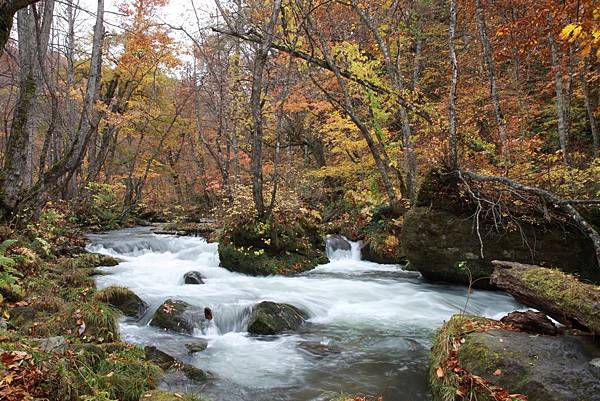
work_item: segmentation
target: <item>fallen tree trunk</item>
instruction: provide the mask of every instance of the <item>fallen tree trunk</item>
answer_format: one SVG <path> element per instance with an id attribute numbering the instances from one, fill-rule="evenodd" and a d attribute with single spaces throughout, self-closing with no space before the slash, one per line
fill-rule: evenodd
<path id="1" fill-rule="evenodd" d="M 595 334 L 600 334 L 600 286 L 583 283 L 573 276 L 564 273 L 558 270 L 513 262 L 499 261 L 492 261 L 495 268 L 491 278 L 491 283 L 513 295 L 521 303 L 536 308 L 569 327 L 589 331 Z"/>

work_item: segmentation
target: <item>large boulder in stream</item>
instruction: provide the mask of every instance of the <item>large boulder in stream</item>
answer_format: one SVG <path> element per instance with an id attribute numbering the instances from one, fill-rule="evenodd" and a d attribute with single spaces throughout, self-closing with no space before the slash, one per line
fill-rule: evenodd
<path id="1" fill-rule="evenodd" d="M 411 265 L 427 279 L 468 284 L 470 276 L 477 286 L 488 286 L 493 267 L 492 260 L 509 260 L 517 262 L 556 267 L 566 272 L 575 273 L 590 281 L 600 281 L 600 274 L 591 240 L 572 226 L 571 222 L 551 205 L 539 205 L 530 200 L 531 204 L 527 204 L 511 191 L 497 185 L 485 186 L 470 182 L 468 187 L 453 173 L 434 171 L 428 175 L 420 191 L 416 205 L 405 214 L 401 237 L 404 253 Z M 477 201 L 469 195 L 469 190 L 477 193 L 479 198 L 490 200 L 493 206 L 483 200 L 479 214 Z"/>
<path id="2" fill-rule="evenodd" d="M 339 250 L 346 251 L 351 251 L 351 245 L 349 241 L 343 236 L 338 234 L 331 234 L 326 236 L 326 245 L 329 251 L 334 252 Z"/>
<path id="3" fill-rule="evenodd" d="M 464 396 L 460 399 L 495 400 L 494 395 L 522 394 L 527 396 L 529 401 L 600 401 L 600 368 L 597 363 L 600 350 L 588 336 L 578 336 L 572 335 L 560 336 L 532 335 L 528 333 L 516 331 L 511 327 L 494 320 L 456 314 L 438 333 L 434 341 L 430 371 L 430 380 L 435 401 L 447 400 L 447 394 L 459 394 Z"/>
<path id="4" fill-rule="evenodd" d="M 269 301 L 263 301 L 253 307 L 248 326 L 248 332 L 252 334 L 263 335 L 273 335 L 288 331 L 292 331 L 298 329 L 304 322 L 307 316 L 303 311 L 289 304 L 281 304 Z"/>
<path id="5" fill-rule="evenodd" d="M 284 224 L 271 222 L 265 223 L 252 219 L 245 221 L 241 221 L 226 225 L 221 235 L 218 247 L 219 257 L 221 266 L 231 271 L 256 276 L 283 275 L 291 275 L 312 269 L 318 265 L 328 262 L 325 252 L 325 243 L 317 225 L 300 218 L 293 222 Z"/>
<path id="6" fill-rule="evenodd" d="M 201 322 L 205 320 L 204 311 L 199 308 L 195 307 L 184 301 L 178 300 L 167 299 L 156 311 L 149 325 L 176 332 L 187 334 L 193 334 L 195 328 L 200 326 Z"/>
<path id="7" fill-rule="evenodd" d="M 124 287 L 114 286 L 110 286 L 94 294 L 94 299 L 98 301 L 107 303 L 122 312 L 126 316 L 134 318 L 138 320 L 144 315 L 148 308 L 148 304 L 144 301 L 132 291 Z"/>

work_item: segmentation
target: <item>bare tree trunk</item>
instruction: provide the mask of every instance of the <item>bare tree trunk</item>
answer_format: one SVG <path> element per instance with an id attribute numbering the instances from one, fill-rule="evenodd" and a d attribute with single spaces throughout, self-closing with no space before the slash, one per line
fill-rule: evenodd
<path id="1" fill-rule="evenodd" d="M 416 157 L 412 135 L 410 121 L 406 107 L 401 107 L 399 111 L 403 135 L 404 155 L 404 165 L 406 180 L 401 179 L 401 187 L 406 187 L 407 194 L 406 195 L 409 200 L 414 201 L 416 197 Z M 398 92 L 402 93 L 404 89 L 403 77 L 401 75 L 397 65 L 394 64 L 388 47 L 380 33 L 379 28 L 375 26 L 372 20 L 358 5 L 357 0 L 352 1 L 354 10 L 358 13 L 361 19 L 371 32 L 375 39 L 382 53 L 387 73 Z"/>
<path id="2" fill-rule="evenodd" d="M 490 92 L 495 112 L 496 121 L 499 133 L 500 149 L 500 155 L 510 156 L 507 146 L 508 140 L 507 136 L 506 123 L 502 111 L 497 86 L 495 66 L 491 44 L 488 37 L 487 26 L 484 11 L 482 4 L 482 0 L 476 0 L 476 15 L 483 49 L 484 59 L 488 73 L 488 75 L 490 86 Z"/>
<path id="3" fill-rule="evenodd" d="M 13 24 L 14 16 L 17 12 L 17 11 L 37 2 L 38 0 L 0 0 L 0 56 L 3 54 L 5 46 L 9 39 Z"/>
<path id="4" fill-rule="evenodd" d="M 32 8 L 18 10 L 19 56 L 20 69 L 19 80 L 19 95 L 14 111 L 10 134 L 7 141 L 6 152 L 3 169 L 4 173 L 0 178 L 0 198 L 0 206 L 8 211 L 12 211 L 19 201 L 25 184 L 30 182 L 32 173 L 31 165 L 33 141 L 32 132 L 30 128 L 30 120 L 32 116 L 32 109 L 39 82 L 36 66 L 38 62 L 38 40 L 36 23 Z"/>
<path id="5" fill-rule="evenodd" d="M 598 128 L 598 124 L 594 115 L 594 112 L 597 106 L 594 104 L 589 86 L 586 75 L 588 63 L 586 59 L 584 70 L 584 72 L 581 76 L 581 81 L 584 95 L 584 99 L 585 105 L 589 120 L 593 143 L 593 158 L 597 157 L 600 149 L 600 141 Z"/>
<path id="6" fill-rule="evenodd" d="M 556 102 L 556 110 L 558 125 L 558 131 L 560 144 L 563 155 L 563 159 L 566 166 L 571 166 L 572 162 L 569 150 L 569 135 L 570 137 L 567 121 L 567 117 L 565 113 L 565 104 L 563 82 L 559 57 L 559 50 L 558 45 L 551 32 L 550 38 L 552 66 L 554 71 Z"/>
<path id="7" fill-rule="evenodd" d="M 265 209 L 263 189 L 262 157 L 263 124 L 262 111 L 262 104 L 261 100 L 263 87 L 263 77 L 264 71 L 268 57 L 268 53 L 274 38 L 274 32 L 281 6 L 281 0 L 275 0 L 273 4 L 270 20 L 267 25 L 263 41 L 256 52 L 252 77 L 252 87 L 250 101 L 250 105 L 253 123 L 251 142 L 251 164 L 253 197 L 257 213 L 259 218 L 263 218 L 265 213 Z"/>
<path id="8" fill-rule="evenodd" d="M 456 54 L 455 46 L 457 15 L 457 0 L 450 0 L 450 7 L 449 41 L 449 52 L 451 68 L 451 83 L 450 87 L 448 111 L 449 119 L 449 137 L 450 167 L 454 170 L 458 169 L 458 149 L 457 126 L 456 101 L 457 95 L 458 71 L 458 64 Z"/>

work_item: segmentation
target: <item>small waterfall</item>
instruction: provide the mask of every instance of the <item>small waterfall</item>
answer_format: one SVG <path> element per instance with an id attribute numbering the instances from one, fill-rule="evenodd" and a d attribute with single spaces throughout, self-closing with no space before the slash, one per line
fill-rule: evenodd
<path id="1" fill-rule="evenodd" d="M 237 304 L 221 304 L 213 308 L 213 319 L 205 330 L 204 334 L 210 336 L 221 335 L 232 332 L 242 332 L 246 331 L 250 314 L 252 309 L 251 306 L 241 306 Z"/>
<path id="2" fill-rule="evenodd" d="M 361 261 L 361 255 L 362 241 L 354 242 L 341 235 L 328 235 L 326 239 L 326 254 L 330 261 L 339 260 L 350 260 Z"/>

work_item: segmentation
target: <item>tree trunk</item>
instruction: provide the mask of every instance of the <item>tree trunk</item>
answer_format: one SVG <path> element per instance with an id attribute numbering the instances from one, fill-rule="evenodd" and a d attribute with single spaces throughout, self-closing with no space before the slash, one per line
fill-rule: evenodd
<path id="1" fill-rule="evenodd" d="M 0 56 L 2 56 L 4 51 L 5 46 L 9 39 L 13 24 L 14 16 L 17 12 L 17 11 L 37 2 L 38 0 L 0 0 Z"/>
<path id="2" fill-rule="evenodd" d="M 449 53 L 451 68 L 451 83 L 450 87 L 448 111 L 449 121 L 449 163 L 452 170 L 458 169 L 458 148 L 457 125 L 456 102 L 457 94 L 458 72 L 458 64 L 456 54 L 455 46 L 457 15 L 457 0 L 450 0 L 450 7 L 449 40 Z"/>
<path id="3" fill-rule="evenodd" d="M 600 148 L 600 140 L 599 136 L 598 123 L 595 117 L 594 112 L 597 106 L 594 102 L 592 96 L 587 79 L 585 72 L 587 72 L 587 66 L 588 64 L 586 59 L 584 72 L 581 76 L 581 81 L 583 90 L 585 106 L 590 124 L 591 133 L 593 142 L 593 157 L 595 158 L 598 156 Z"/>
<path id="4" fill-rule="evenodd" d="M 558 125 L 557 130 L 558 128 L 559 139 L 565 165 L 570 167 L 572 165 L 572 161 L 569 150 L 569 132 L 566 113 L 565 112 L 565 104 L 563 82 L 559 57 L 559 47 L 551 32 L 550 36 L 551 54 L 552 66 L 554 71 L 556 110 Z"/>
<path id="5" fill-rule="evenodd" d="M 499 132 L 500 150 L 500 154 L 503 155 L 509 156 L 507 145 L 508 141 L 507 137 L 506 124 L 500 103 L 500 100 L 497 88 L 495 66 L 491 44 L 488 37 L 487 26 L 485 18 L 484 11 L 482 4 L 482 0 L 476 0 L 476 13 L 480 36 L 483 48 L 484 60 L 487 69 L 490 86 L 490 92 L 494 108 L 496 120 Z"/>
<path id="6" fill-rule="evenodd" d="M 495 268 L 491 278 L 491 283 L 508 292 L 523 304 L 533 307 L 549 315 L 558 321 L 570 327 L 589 330 L 595 334 L 600 334 L 600 292 L 596 286 L 582 283 L 577 280 L 559 272 L 537 266 L 521 264 L 515 262 L 493 261 Z M 545 287 L 552 287 L 552 291 L 545 291 Z"/>
<path id="7" fill-rule="evenodd" d="M 281 6 L 281 0 L 275 0 L 272 9 L 271 16 L 266 28 L 264 38 L 256 52 L 252 77 L 252 87 L 250 101 L 250 105 L 253 124 L 251 138 L 251 156 L 252 190 L 255 207 L 259 218 L 264 218 L 265 210 L 263 188 L 262 157 L 263 125 L 262 110 L 263 73 L 268 59 L 268 53 L 274 38 L 274 32 Z"/>

